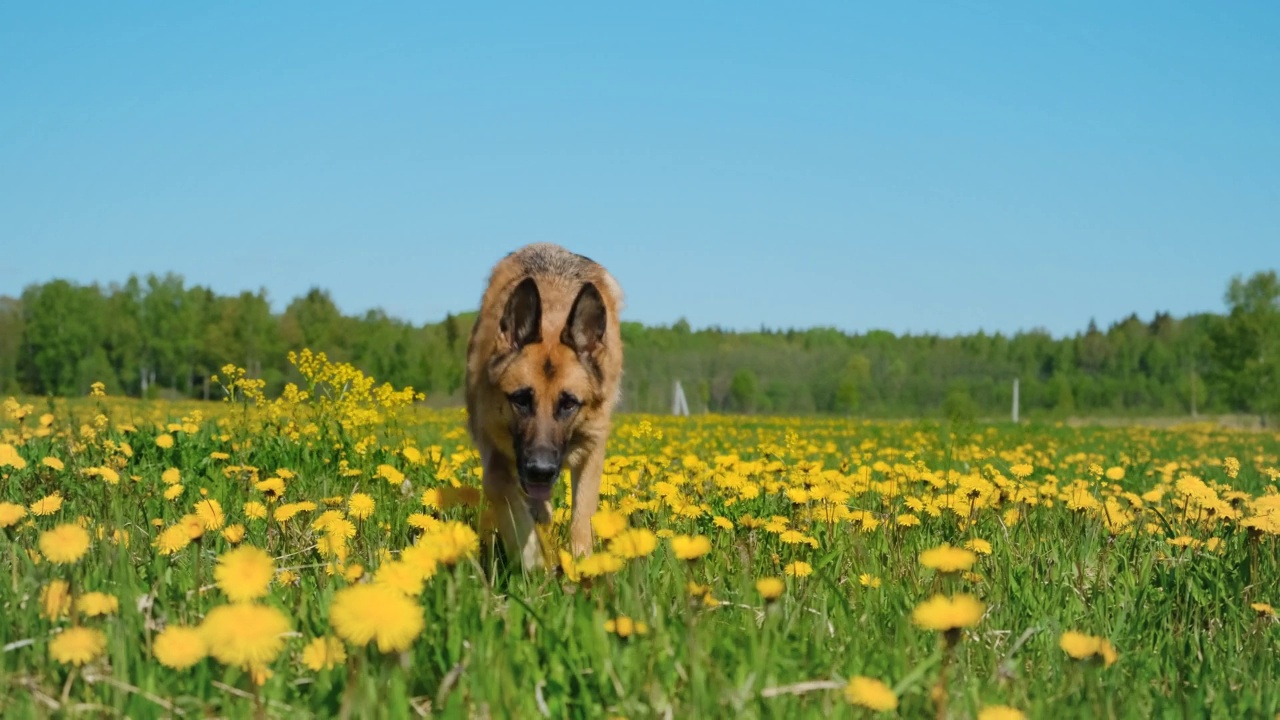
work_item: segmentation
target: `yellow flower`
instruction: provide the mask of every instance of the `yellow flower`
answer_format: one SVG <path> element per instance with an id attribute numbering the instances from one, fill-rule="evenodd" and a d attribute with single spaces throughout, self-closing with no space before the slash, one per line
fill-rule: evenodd
<path id="1" fill-rule="evenodd" d="M 1251 608 L 1261 616 L 1270 616 L 1274 617 L 1277 614 L 1273 607 L 1269 604 L 1260 602 L 1251 603 Z"/>
<path id="2" fill-rule="evenodd" d="M 402 651 L 408 648 L 425 627 L 422 608 L 401 592 L 382 584 L 363 584 L 347 587 L 337 592 L 329 609 L 330 625 L 338 636 L 357 646 L 364 646 L 375 639 L 380 652 Z"/>
<path id="3" fill-rule="evenodd" d="M 174 444 L 174 440 L 173 436 L 167 433 L 165 433 L 156 437 L 155 442 L 157 446 L 163 449 L 167 449 L 172 448 Z"/>
<path id="4" fill-rule="evenodd" d="M 1078 660 L 1086 660 L 1096 656 L 1101 658 L 1105 666 L 1111 666 L 1117 659 L 1117 654 L 1109 640 L 1074 631 L 1067 631 L 1062 634 L 1059 642 L 1061 649 L 1071 657 Z"/>
<path id="5" fill-rule="evenodd" d="M 171 555 L 187 547 L 191 542 L 190 534 L 182 524 L 177 524 L 165 528 L 154 541 L 161 555 Z"/>
<path id="6" fill-rule="evenodd" d="M 234 545 L 240 543 L 245 536 L 246 532 L 245 527 L 241 524 L 236 524 L 225 527 L 222 531 L 222 536 L 230 543 Z"/>
<path id="7" fill-rule="evenodd" d="M 1241 467 L 1240 461 L 1235 457 L 1230 456 L 1225 458 L 1223 463 L 1225 472 L 1229 478 L 1235 479 L 1237 477 Z"/>
<path id="8" fill-rule="evenodd" d="M 424 573 L 420 565 L 407 563 L 402 559 L 383 564 L 377 571 L 373 578 L 373 583 L 384 585 L 408 596 L 417 596 L 421 594 L 424 588 Z M 434 572 L 434 565 L 430 570 Z"/>
<path id="9" fill-rule="evenodd" d="M 892 690 L 880 680 L 863 676 L 856 676 L 849 680 L 843 691 L 846 701 L 851 704 L 860 706 L 877 711 L 889 711 L 898 707 L 898 699 Z"/>
<path id="10" fill-rule="evenodd" d="M 581 576 L 594 577 L 614 573 L 621 569 L 623 565 L 622 559 L 610 552 L 607 551 L 593 554 L 576 561 L 577 571 Z"/>
<path id="11" fill-rule="evenodd" d="M 992 551 L 992 546 L 988 541 L 978 538 L 972 538 L 965 542 L 965 548 L 982 555 L 990 555 Z"/>
<path id="12" fill-rule="evenodd" d="M 656 535 L 650 530 L 643 528 L 627 529 L 614 536 L 609 545 L 609 551 L 618 556 L 625 559 L 633 559 L 648 556 L 656 549 L 658 542 Z"/>
<path id="13" fill-rule="evenodd" d="M 1020 479 L 1025 478 L 1032 474 L 1034 468 L 1031 464 L 1025 463 L 1020 463 L 1011 466 L 1010 471 L 1014 476 Z"/>
<path id="14" fill-rule="evenodd" d="M 56 492 L 37 501 L 30 506 L 31 513 L 38 516 L 44 516 L 52 514 L 56 512 L 62 507 L 63 499 L 59 492 Z"/>
<path id="15" fill-rule="evenodd" d="M 977 720 L 1026 720 L 1026 715 L 1022 712 L 1012 707 L 1003 705 L 997 705 L 983 707 L 978 713 Z"/>
<path id="16" fill-rule="evenodd" d="M 77 598 L 75 602 L 76 608 L 83 614 L 90 617 L 100 616 L 117 613 L 119 609 L 118 597 L 110 594 L 94 591 L 85 594 Z"/>
<path id="17" fill-rule="evenodd" d="M 859 584 L 865 587 L 878 588 L 881 586 L 882 582 L 879 577 L 866 573 L 864 573 L 859 575 Z"/>
<path id="18" fill-rule="evenodd" d="M 179 483 L 170 486 L 164 491 L 163 495 L 166 500 L 172 500 L 180 496 L 184 490 L 184 486 Z"/>
<path id="19" fill-rule="evenodd" d="M 77 524 L 65 523 L 57 526 L 51 530 L 41 533 L 39 540 L 39 547 L 42 554 L 47 560 L 56 564 L 71 564 L 80 560 L 87 551 L 90 543 L 89 533 Z"/>
<path id="20" fill-rule="evenodd" d="M 164 484 L 171 485 L 179 483 L 181 479 L 181 471 L 176 468 L 168 468 L 161 474 L 161 479 Z"/>
<path id="21" fill-rule="evenodd" d="M 282 478 L 273 476 L 255 484 L 255 488 L 263 493 L 270 499 L 276 499 L 283 495 L 285 489 L 285 485 Z"/>
<path id="22" fill-rule="evenodd" d="M 243 504 L 243 512 L 247 519 L 265 519 L 268 513 L 266 508 L 262 503 L 255 501 L 250 501 Z"/>
<path id="23" fill-rule="evenodd" d="M 68 614 L 71 606 L 70 585 L 66 580 L 54 579 L 42 588 L 40 597 L 41 609 L 40 615 L 50 620 L 55 621 Z"/>
<path id="24" fill-rule="evenodd" d="M 195 513 L 200 520 L 204 530 L 214 531 L 222 528 L 225 523 L 226 517 L 220 504 L 215 498 L 203 498 L 195 503 Z"/>
<path id="25" fill-rule="evenodd" d="M 813 569 L 809 562 L 801 561 L 795 561 L 784 566 L 784 573 L 789 576 L 797 577 L 801 578 L 811 576 Z"/>
<path id="26" fill-rule="evenodd" d="M 50 655 L 58 662 L 64 664 L 82 665 L 94 659 L 104 651 L 106 646 L 106 637 L 104 632 L 98 629 L 81 626 L 68 628 L 54 638 L 50 643 L 49 647 Z"/>
<path id="27" fill-rule="evenodd" d="M 161 665 L 179 670 L 191 667 L 206 657 L 208 653 L 206 643 L 200 629 L 186 626 L 170 625 L 156 637 L 153 646 L 153 653 L 156 659 Z"/>
<path id="28" fill-rule="evenodd" d="M 594 514 L 590 521 L 596 536 L 603 540 L 610 540 L 624 530 L 627 526 L 626 517 L 616 511 L 608 510 L 600 510 Z"/>
<path id="29" fill-rule="evenodd" d="M 936 595 L 916 607 L 912 614 L 912 621 L 918 626 L 927 630 L 946 631 L 978 625 L 985 610 L 985 605 L 974 597 L 966 594 L 962 594 L 949 598 L 942 595 Z"/>
<path id="30" fill-rule="evenodd" d="M 671 538 L 671 546 L 677 558 L 690 561 L 695 560 L 710 552 L 711 548 L 710 540 L 706 536 L 700 535 L 691 536 L 685 535 L 679 535 Z"/>
<path id="31" fill-rule="evenodd" d="M 626 616 L 619 616 L 616 618 L 604 621 L 604 629 L 608 632 L 616 635 L 621 638 L 627 638 L 634 634 L 639 635 L 647 634 L 648 630 L 648 625 L 642 622 L 637 622 Z"/>
<path id="32" fill-rule="evenodd" d="M 56 471 L 64 470 L 65 466 L 61 460 L 54 457 L 48 456 L 43 458 L 41 462 L 44 466 L 48 467 Z"/>
<path id="33" fill-rule="evenodd" d="M 1125 468 L 1118 466 L 1113 466 L 1106 470 L 1105 475 L 1109 480 L 1116 481 L 1122 480 L 1125 476 Z"/>
<path id="34" fill-rule="evenodd" d="M 335 637 L 328 636 L 314 638 L 302 651 L 301 660 L 304 665 L 315 672 L 326 670 L 346 662 L 347 656 L 341 640 Z"/>
<path id="35" fill-rule="evenodd" d="M 975 554 L 971 551 L 953 547 L 948 544 L 943 545 L 923 552 L 919 557 L 921 564 L 928 568 L 934 569 L 944 573 L 968 570 L 977 559 Z"/>
<path id="36" fill-rule="evenodd" d="M 8 466 L 16 470 L 23 470 L 26 466 L 26 460 L 20 456 L 17 451 L 12 445 L 5 443 L 0 443 L 0 467 Z"/>
<path id="37" fill-rule="evenodd" d="M 266 595 L 276 570 L 275 562 L 267 552 L 251 545 L 244 545 L 229 551 L 219 557 L 214 571 L 214 575 L 217 585 L 232 602 L 242 602 L 259 598 Z"/>
<path id="38" fill-rule="evenodd" d="M 5 528 L 10 527 L 26 516 L 27 512 L 23 506 L 8 502 L 0 502 L 0 528 Z"/>
<path id="39" fill-rule="evenodd" d="M 273 661 L 285 647 L 285 634 L 290 631 L 290 622 L 277 608 L 255 603 L 234 603 L 216 607 L 207 614 L 200 626 L 200 631 L 210 655 L 225 665 L 246 668 L 265 665 Z"/>
<path id="40" fill-rule="evenodd" d="M 375 502 L 372 497 L 364 493 L 356 492 L 351 495 L 348 504 L 348 511 L 351 517 L 357 520 L 362 520 L 368 517 L 373 513 L 375 506 Z"/>
<path id="41" fill-rule="evenodd" d="M 785 590 L 785 584 L 782 579 L 775 577 L 766 577 L 758 580 L 755 585 L 757 591 L 766 602 L 771 602 L 779 598 Z"/>

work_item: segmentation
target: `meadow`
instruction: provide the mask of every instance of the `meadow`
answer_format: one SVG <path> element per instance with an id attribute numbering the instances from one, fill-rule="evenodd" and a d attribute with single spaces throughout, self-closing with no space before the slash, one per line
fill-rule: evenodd
<path id="1" fill-rule="evenodd" d="M 1162 428 L 867 421 L 827 418 L 621 416 L 611 442 L 593 555 L 575 560 L 563 551 L 570 498 L 561 492 L 554 522 L 544 530 L 552 572 L 523 574 L 505 565 L 479 490 L 480 471 L 459 410 L 427 409 L 413 390 L 381 385 L 353 368 L 307 352 L 290 357 L 301 381 L 272 399 L 239 368 L 223 368 L 221 403 L 126 400 L 101 393 L 64 401 L 9 398 L 0 421 L 0 553 L 9 569 L 0 580 L 0 713 L 7 717 L 490 717 L 549 718 L 1036 717 L 1280 717 L 1280 435 L 1193 425 Z"/>

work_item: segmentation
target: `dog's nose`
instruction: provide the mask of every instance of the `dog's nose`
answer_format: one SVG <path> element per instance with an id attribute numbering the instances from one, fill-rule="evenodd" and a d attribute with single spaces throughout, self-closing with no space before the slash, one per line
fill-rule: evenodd
<path id="1" fill-rule="evenodd" d="M 524 475 L 527 482 L 549 484 L 555 481 L 560 471 L 559 457 L 552 451 L 532 451 L 526 459 L 524 465 Z"/>

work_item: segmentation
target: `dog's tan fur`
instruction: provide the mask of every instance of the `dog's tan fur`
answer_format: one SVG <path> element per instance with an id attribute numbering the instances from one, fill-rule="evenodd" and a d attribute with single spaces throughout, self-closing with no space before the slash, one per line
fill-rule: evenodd
<path id="1" fill-rule="evenodd" d="M 511 253 L 493 267 L 467 347 L 466 394 L 469 430 L 481 457 L 485 495 L 496 511 L 498 528 L 509 554 L 516 556 L 525 567 L 542 566 L 543 556 L 534 524 L 549 522 L 552 503 L 534 500 L 524 490 L 517 461 L 518 447 L 555 447 L 572 480 L 571 549 L 578 557 L 592 551 L 591 518 L 596 509 L 612 413 L 618 401 L 623 364 L 623 349 L 618 325 L 623 296 L 615 279 L 600 264 L 552 244 L 532 244 Z M 570 417 L 564 410 L 581 401 Z M 524 404 L 527 390 L 533 399 Z"/>

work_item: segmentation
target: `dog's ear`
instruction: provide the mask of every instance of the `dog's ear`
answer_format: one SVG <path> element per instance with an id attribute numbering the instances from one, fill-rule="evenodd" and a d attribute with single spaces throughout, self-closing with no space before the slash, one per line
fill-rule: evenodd
<path id="1" fill-rule="evenodd" d="M 592 354 L 603 342 L 607 322 L 606 311 L 603 299 L 595 285 L 588 282 L 581 289 L 570 311 L 566 325 L 561 335 L 561 342 L 579 353 Z"/>
<path id="2" fill-rule="evenodd" d="M 539 291 L 533 277 L 528 277 L 519 283 L 508 299 L 499 327 L 501 334 L 515 351 L 529 344 L 541 341 L 541 300 Z"/>

